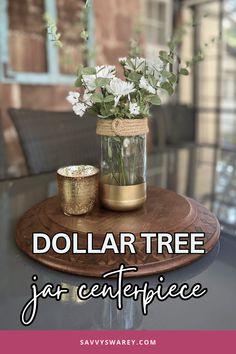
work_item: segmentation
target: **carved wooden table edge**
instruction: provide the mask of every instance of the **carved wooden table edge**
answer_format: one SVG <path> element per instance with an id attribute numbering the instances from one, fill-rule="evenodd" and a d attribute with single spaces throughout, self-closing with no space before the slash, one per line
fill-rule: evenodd
<path id="1" fill-rule="evenodd" d="M 136 277 L 164 273 L 187 265 L 201 258 L 204 254 L 158 254 L 154 251 L 150 254 L 146 254 L 144 249 L 145 245 L 138 236 L 142 232 L 205 232 L 204 244 L 205 254 L 212 250 L 218 241 L 220 234 L 220 225 L 215 216 L 203 206 L 194 200 L 164 189 L 151 187 L 148 191 L 148 197 L 145 207 L 130 213 L 114 212 L 103 209 L 98 205 L 89 215 L 81 217 L 69 217 L 63 215 L 56 197 L 49 198 L 35 205 L 25 213 L 18 223 L 16 233 L 16 243 L 21 250 L 34 260 L 56 270 L 81 276 L 100 277 L 106 272 L 116 269 L 123 263 L 127 266 L 137 266 L 139 271 L 127 273 L 125 277 Z M 44 232 L 51 236 L 59 232 L 65 232 L 70 235 L 72 231 L 78 232 L 82 242 L 82 246 L 86 244 L 86 231 L 94 233 L 95 248 L 99 246 L 107 232 L 113 232 L 118 242 L 119 232 L 125 231 L 133 233 L 138 237 L 135 246 L 137 254 L 114 254 L 111 250 L 104 254 L 83 254 L 75 255 L 70 252 L 66 254 L 55 254 L 51 248 L 47 254 L 32 254 L 32 232 Z M 129 224 L 129 230 L 125 229 L 125 224 Z M 98 230 L 98 237 L 96 237 L 96 230 Z"/>

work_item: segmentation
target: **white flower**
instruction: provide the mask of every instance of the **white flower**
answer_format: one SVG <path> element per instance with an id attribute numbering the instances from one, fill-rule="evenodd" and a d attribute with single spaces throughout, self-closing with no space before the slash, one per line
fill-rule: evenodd
<path id="1" fill-rule="evenodd" d="M 114 104 L 115 102 L 114 106 L 116 107 L 118 104 L 121 97 L 121 95 L 117 95 L 119 96 L 115 96 L 114 99 Z"/>
<path id="2" fill-rule="evenodd" d="M 118 78 L 114 78 L 110 81 L 109 85 L 106 86 L 108 92 L 115 96 L 114 98 L 115 104 L 116 107 L 121 97 L 122 96 L 131 95 L 129 94 L 135 91 L 134 85 L 133 83 L 129 83 Z"/>
<path id="3" fill-rule="evenodd" d="M 81 117 L 83 116 L 86 110 L 86 105 L 83 103 L 75 103 L 77 104 L 73 105 L 73 110 L 75 114 L 80 116 Z"/>
<path id="4" fill-rule="evenodd" d="M 157 71 L 159 72 L 163 70 L 165 65 L 163 61 L 159 58 L 158 58 L 154 60 L 147 60 L 147 65 L 149 70 L 152 71 Z"/>
<path id="5" fill-rule="evenodd" d="M 96 87 L 96 82 L 95 84 L 96 78 L 104 78 L 111 79 L 115 77 L 115 66 L 111 66 L 109 65 L 107 66 L 97 66 L 96 69 L 96 74 L 86 75 L 82 75 L 82 80 L 84 85 L 88 91 L 95 91 Z"/>
<path id="6" fill-rule="evenodd" d="M 126 70 L 130 71 L 143 72 L 145 68 L 146 62 L 145 58 L 137 57 L 135 58 L 129 58 L 129 62 L 127 62 L 127 58 L 120 58 L 119 60 Z"/>
<path id="7" fill-rule="evenodd" d="M 140 108 L 137 103 L 134 103 L 130 102 L 129 106 L 129 110 L 131 114 L 135 115 L 139 115 L 140 113 Z"/>
<path id="8" fill-rule="evenodd" d="M 135 91 L 134 85 L 133 83 L 129 83 L 118 78 L 113 78 L 110 83 L 106 87 L 109 92 L 115 96 L 123 96 L 128 95 L 133 92 Z"/>
<path id="9" fill-rule="evenodd" d="M 72 104 L 73 105 L 79 102 L 80 93 L 78 92 L 74 92 L 70 91 L 67 97 L 68 102 Z"/>
<path id="10" fill-rule="evenodd" d="M 127 62 L 127 57 L 121 57 L 120 59 L 119 57 L 119 61 L 121 64 L 125 64 L 126 60 Z"/>
<path id="11" fill-rule="evenodd" d="M 94 91 L 96 88 L 95 79 L 96 81 L 96 75 L 82 75 L 82 79 L 84 84 L 89 91 Z"/>
<path id="12" fill-rule="evenodd" d="M 98 66 L 96 67 L 96 71 L 97 77 L 104 78 L 106 78 L 111 79 L 115 77 L 115 72 L 116 74 L 115 67 L 115 66 L 108 65 L 106 66 Z"/>
<path id="13" fill-rule="evenodd" d="M 160 60 L 162 59 L 158 58 L 154 60 L 147 60 L 147 73 L 154 76 L 157 80 L 159 78 L 160 74 L 160 73 L 164 68 L 165 64 Z"/>
<path id="14" fill-rule="evenodd" d="M 82 101 L 88 106 L 91 107 L 93 104 L 91 100 L 92 93 L 90 93 L 86 90 L 85 90 Z"/>
<path id="15" fill-rule="evenodd" d="M 159 81 L 159 83 L 163 83 L 167 81 L 167 78 L 166 78 L 162 76 L 160 76 Z"/>
<path id="16" fill-rule="evenodd" d="M 149 83 L 145 78 L 143 75 L 142 78 L 140 80 L 139 87 L 143 89 L 144 89 L 151 94 L 155 94 L 156 92 L 156 91 Z"/>

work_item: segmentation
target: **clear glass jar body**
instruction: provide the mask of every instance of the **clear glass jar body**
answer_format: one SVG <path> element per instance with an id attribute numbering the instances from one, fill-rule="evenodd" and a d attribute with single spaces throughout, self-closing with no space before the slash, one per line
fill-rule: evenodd
<path id="1" fill-rule="evenodd" d="M 128 137 L 110 136 L 101 136 L 101 167 L 102 181 L 108 184 L 123 186 L 127 186 L 141 184 L 146 182 L 146 135 L 139 135 Z"/>
<path id="2" fill-rule="evenodd" d="M 122 136 L 101 136 L 101 200 L 104 206 L 110 209 L 115 210 L 123 211 L 135 209 L 142 206 L 146 199 L 146 134 L 126 137 Z"/>

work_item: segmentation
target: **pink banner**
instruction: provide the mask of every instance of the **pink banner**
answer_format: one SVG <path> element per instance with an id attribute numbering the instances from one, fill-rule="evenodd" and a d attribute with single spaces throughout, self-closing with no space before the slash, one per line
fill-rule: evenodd
<path id="1" fill-rule="evenodd" d="M 231 353 L 235 345 L 235 341 L 236 331 L 0 331 L 0 353 L 13 354 L 17 353 L 21 354 L 44 354 L 55 353 L 59 354 L 78 353 L 111 353 L 111 349 L 113 354 L 118 353 L 137 353 L 184 354 L 196 354 L 215 353 L 213 354 Z"/>

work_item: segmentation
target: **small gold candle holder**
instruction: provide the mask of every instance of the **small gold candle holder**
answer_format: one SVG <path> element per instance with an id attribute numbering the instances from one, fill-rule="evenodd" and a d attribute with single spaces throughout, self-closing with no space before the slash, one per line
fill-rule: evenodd
<path id="1" fill-rule="evenodd" d="M 93 166 L 87 165 L 79 165 L 77 166 L 73 166 L 63 167 L 57 170 L 58 193 L 62 210 L 65 215 L 80 215 L 85 214 L 92 210 L 98 195 L 99 177 L 99 169 Z"/>

